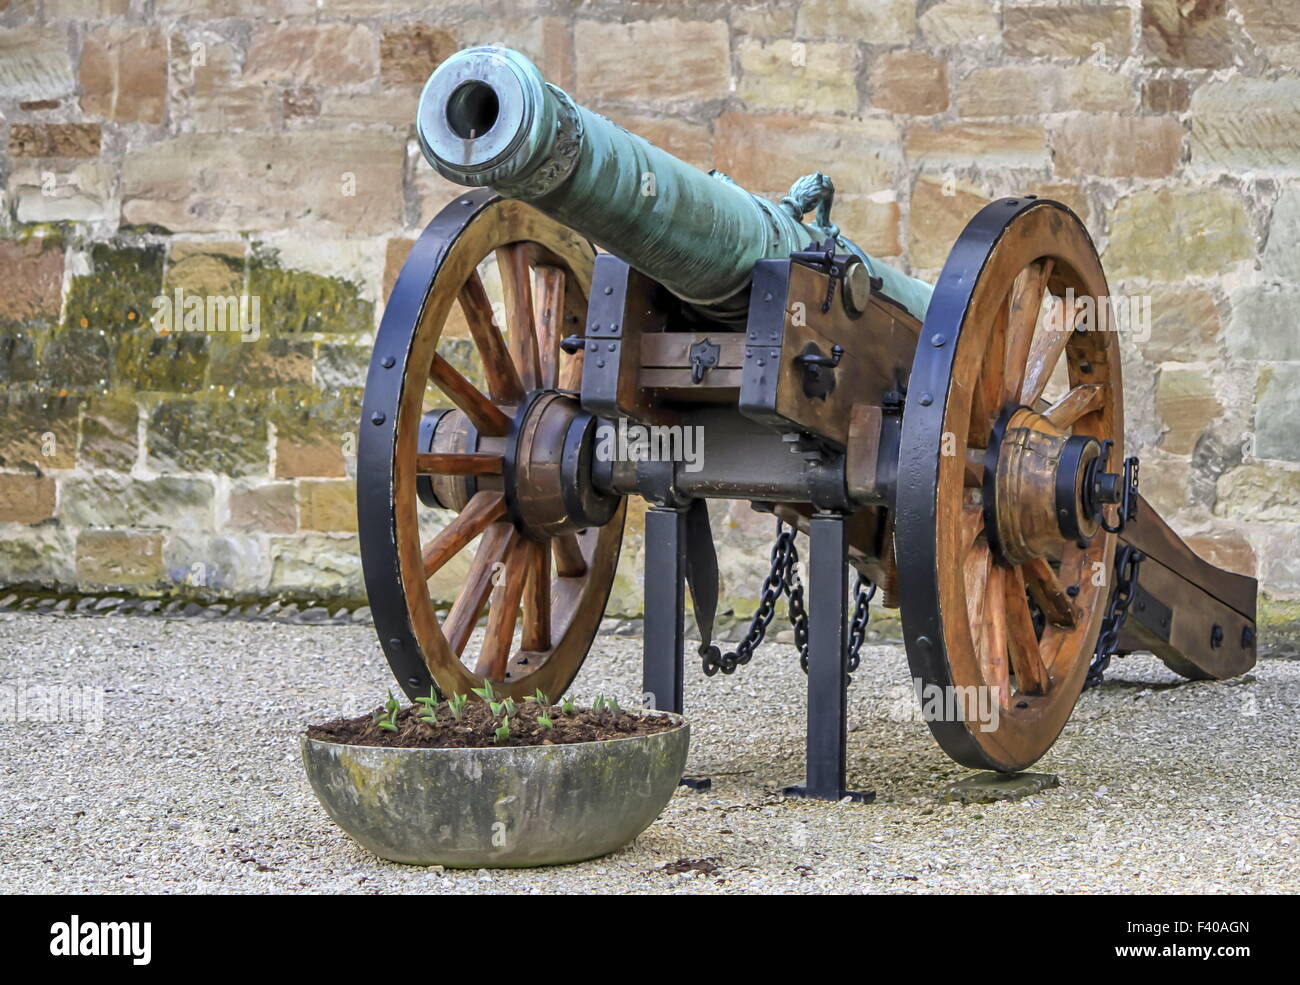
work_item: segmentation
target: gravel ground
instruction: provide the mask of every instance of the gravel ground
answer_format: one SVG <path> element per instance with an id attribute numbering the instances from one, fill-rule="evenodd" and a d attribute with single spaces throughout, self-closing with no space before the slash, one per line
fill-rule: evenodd
<path id="1" fill-rule="evenodd" d="M 791 647 L 770 644 L 734 676 L 705 679 L 696 667 L 687 682 L 687 707 L 693 726 L 690 773 L 716 778 L 707 794 L 680 789 L 660 819 L 629 848 L 600 860 L 542 870 L 441 871 L 389 864 L 367 855 L 332 825 L 306 785 L 296 739 L 305 723 L 374 707 L 392 683 L 370 628 L 111 616 L 89 617 L 4 613 L 0 615 L 0 685 L 90 685 L 103 689 L 102 729 L 89 722 L 0 724 L 0 888 L 7 892 L 164 893 L 358 892 L 362 893 L 615 892 L 714 893 L 938 892 L 1256 893 L 1300 890 L 1296 845 L 1300 830 L 1296 751 L 1300 746 L 1300 661 L 1270 659 L 1241 679 L 1219 684 L 1182 682 L 1151 656 L 1120 660 L 1104 688 L 1084 696 L 1064 734 L 1037 768 L 1060 775 L 1061 787 L 1016 803 L 963 807 L 941 802 L 948 785 L 968 773 L 941 754 L 923 723 L 909 719 L 906 662 L 900 645 L 868 646 L 851 692 L 850 781 L 879 795 L 870 807 L 781 800 L 778 790 L 802 777 L 804 688 Z M 601 691 L 633 705 L 639 692 L 639 638 L 609 636 L 599 639 L 573 690 L 582 699 Z M 680 860 L 710 860 L 713 873 L 668 871 Z"/>

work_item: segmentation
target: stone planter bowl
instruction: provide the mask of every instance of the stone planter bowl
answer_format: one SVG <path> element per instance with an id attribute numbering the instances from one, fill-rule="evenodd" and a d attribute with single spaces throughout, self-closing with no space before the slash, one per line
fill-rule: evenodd
<path id="1" fill-rule="evenodd" d="M 328 815 L 361 846 L 383 858 L 407 864 L 471 868 L 532 866 L 575 862 L 607 854 L 629 843 L 652 823 L 667 803 L 684 773 L 690 726 L 677 716 L 679 726 L 656 734 L 593 742 L 536 746 L 441 749 L 394 748 L 333 743 L 302 737 L 301 748 L 309 782 Z"/>

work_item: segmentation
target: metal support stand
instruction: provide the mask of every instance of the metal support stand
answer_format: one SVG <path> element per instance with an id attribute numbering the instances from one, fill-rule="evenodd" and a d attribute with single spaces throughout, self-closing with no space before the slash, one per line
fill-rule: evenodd
<path id="1" fill-rule="evenodd" d="M 645 555 L 645 596 L 643 654 L 643 692 L 646 702 L 659 710 L 682 714 L 684 705 L 684 629 L 686 566 L 686 510 L 653 505 L 646 512 L 644 533 Z M 712 783 L 708 778 L 683 778 L 681 784 L 699 790 L 708 789 Z"/>
<path id="2" fill-rule="evenodd" d="M 846 637 L 847 579 L 847 540 L 843 513 L 817 512 L 810 522 L 808 704 L 806 784 L 785 789 L 786 796 L 836 801 L 848 798 L 856 803 L 869 803 L 875 799 L 874 791 L 856 792 L 845 790 L 848 673 Z"/>

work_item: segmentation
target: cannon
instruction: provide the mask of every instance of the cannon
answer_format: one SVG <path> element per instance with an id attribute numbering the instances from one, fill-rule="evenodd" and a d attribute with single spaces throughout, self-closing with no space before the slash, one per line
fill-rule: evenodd
<path id="1" fill-rule="evenodd" d="M 787 595 L 808 682 L 807 781 L 790 792 L 825 799 L 868 796 L 845 789 L 846 696 L 871 600 L 897 609 L 916 687 L 982 699 L 926 719 L 941 748 L 963 766 L 1009 772 L 1026 769 L 1053 745 L 1087 682 L 1097 682 L 1112 655 L 1147 649 L 1187 678 L 1228 678 L 1254 663 L 1256 582 L 1201 560 L 1140 495 L 1138 460 L 1125 457 L 1120 349 L 1102 265 L 1084 224 L 1063 204 L 1027 195 L 993 201 L 969 221 L 932 287 L 869 256 L 833 225 L 834 183 L 819 171 L 798 180 L 780 203 L 757 198 L 720 173 L 703 173 L 575 102 L 518 53 L 495 45 L 460 51 L 436 68 L 421 95 L 416 126 L 424 158 L 442 176 L 467 188 L 427 225 L 400 272 L 383 316 L 366 382 L 357 469 L 360 547 L 373 618 L 386 657 L 407 695 L 467 693 L 488 678 L 501 695 L 561 694 L 574 678 L 597 633 L 615 574 L 629 496 L 646 499 L 644 692 L 657 708 L 683 711 L 685 596 L 689 586 L 705 673 L 731 672 L 749 661 L 781 595 Z M 740 499 L 777 519 L 771 573 L 749 635 L 731 652 L 713 642 L 719 571 L 705 502 Z M 450 608 L 435 606 L 430 578 L 457 588 Z M 699 434 L 703 454 L 654 453 Z M 806 586 L 798 574 L 796 534 L 808 536 Z"/>

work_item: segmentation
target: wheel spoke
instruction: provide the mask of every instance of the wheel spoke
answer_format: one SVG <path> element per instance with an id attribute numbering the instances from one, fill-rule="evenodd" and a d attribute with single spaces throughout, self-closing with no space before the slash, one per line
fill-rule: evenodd
<path id="1" fill-rule="evenodd" d="M 1008 702 L 1010 692 L 1007 653 L 1006 613 L 1003 601 L 1005 569 L 998 565 L 992 565 L 986 582 L 985 621 L 985 635 L 979 657 L 985 685 L 995 691 L 999 704 L 1005 706 Z"/>
<path id="2" fill-rule="evenodd" d="M 553 539 L 552 543 L 556 568 L 556 572 L 559 577 L 580 577 L 586 574 L 587 564 L 577 537 L 575 533 L 564 533 Z"/>
<path id="3" fill-rule="evenodd" d="M 511 651 L 521 598 L 525 587 L 527 562 L 530 552 L 530 542 L 521 537 L 514 537 L 507 550 L 504 570 L 491 594 L 488 620 L 482 645 L 476 665 L 476 673 L 491 680 L 503 681 Z"/>
<path id="4" fill-rule="evenodd" d="M 983 361 L 976 381 L 972 401 L 967 444 L 977 447 L 985 447 L 1002 402 L 1001 396 L 1005 369 L 1006 331 L 1009 315 L 1009 300 L 1003 300 L 990 330 Z"/>
<path id="5" fill-rule="evenodd" d="M 493 586 L 493 577 L 502 561 L 510 541 L 517 536 L 509 523 L 498 522 L 490 525 L 483 535 L 466 580 L 442 626 L 444 634 L 453 651 L 460 656 L 487 602 Z"/>
<path id="6" fill-rule="evenodd" d="M 523 598 L 523 623 L 521 649 L 528 651 L 548 651 L 551 645 L 551 550 L 549 542 L 531 543 L 527 567 L 527 582 Z"/>
<path id="7" fill-rule="evenodd" d="M 1055 263 L 1050 257 L 1029 265 L 1018 275 L 1012 289 L 1008 323 L 1001 404 L 1017 399 L 1023 382 L 1029 354 L 1042 304 L 1044 292 Z"/>
<path id="8" fill-rule="evenodd" d="M 1024 694 L 1041 695 L 1047 692 L 1049 681 L 1045 670 L 1028 605 L 1024 581 L 1020 569 L 1013 569 L 1004 573 L 1003 581 L 1005 610 L 1007 614 L 1007 634 L 1009 655 L 1016 674 L 1018 692 Z"/>
<path id="9" fill-rule="evenodd" d="M 1062 430 L 1070 429 L 1081 417 L 1102 407 L 1104 403 L 1104 384 L 1080 384 L 1072 389 L 1048 408 L 1044 415 L 1053 425 Z"/>
<path id="10" fill-rule="evenodd" d="M 525 390 L 536 390 L 540 385 L 539 362 L 532 294 L 531 271 L 526 244 L 516 243 L 499 248 L 496 253 L 502 283 L 509 332 L 508 337 L 509 350 Z"/>
<path id="11" fill-rule="evenodd" d="M 462 511 L 423 548 L 422 555 L 425 578 L 430 577 L 443 566 L 489 525 L 504 516 L 506 511 L 504 496 L 498 492 L 480 491 L 471 498 Z"/>
<path id="12" fill-rule="evenodd" d="M 505 436 L 509 429 L 510 419 L 440 355 L 434 354 L 429 374 L 443 392 L 457 407 L 463 411 L 482 435 L 491 436 Z"/>
<path id="13" fill-rule="evenodd" d="M 459 300 L 482 363 L 490 394 L 495 401 L 507 404 L 517 404 L 523 400 L 524 390 L 517 371 L 494 317 L 493 310 L 480 276 L 474 271 L 459 292 Z"/>
<path id="14" fill-rule="evenodd" d="M 968 431 L 968 443 L 971 447 L 983 449 L 987 444 L 994 416 L 988 396 L 988 388 L 980 377 L 972 392 Z"/>
<path id="15" fill-rule="evenodd" d="M 1026 587 L 1050 624 L 1061 627 L 1070 628 L 1076 626 L 1077 618 L 1074 606 L 1062 585 L 1057 575 L 1045 558 L 1036 558 L 1020 567 Z"/>
<path id="16" fill-rule="evenodd" d="M 969 625 L 982 633 L 986 595 L 986 588 L 990 572 L 991 560 L 991 553 L 987 545 L 974 542 L 962 562 L 963 576 Z"/>
<path id="17" fill-rule="evenodd" d="M 422 475 L 490 475 L 501 474 L 504 460 L 498 455 L 479 453 L 422 453 L 417 455 L 416 464 L 416 473 Z"/>
<path id="18" fill-rule="evenodd" d="M 979 534 L 984 529 L 984 519 L 982 506 L 976 505 L 967 505 L 963 507 L 961 533 L 962 538 L 961 553 L 963 559 L 971 551 Z"/>
<path id="19" fill-rule="evenodd" d="M 565 273 L 563 269 L 552 266 L 538 266 L 535 270 L 536 279 L 537 337 L 540 379 L 543 386 L 555 386 L 558 381 L 559 342 L 564 311 L 565 287 Z"/>
<path id="20" fill-rule="evenodd" d="M 1032 407 L 1041 396 L 1073 332 L 1076 309 L 1067 311 L 1064 299 L 1056 298 L 1051 302 L 1055 305 L 1054 326 L 1046 327 L 1034 337 L 1028 360 L 1028 366 L 1024 383 L 1021 390 L 1020 403 Z"/>

